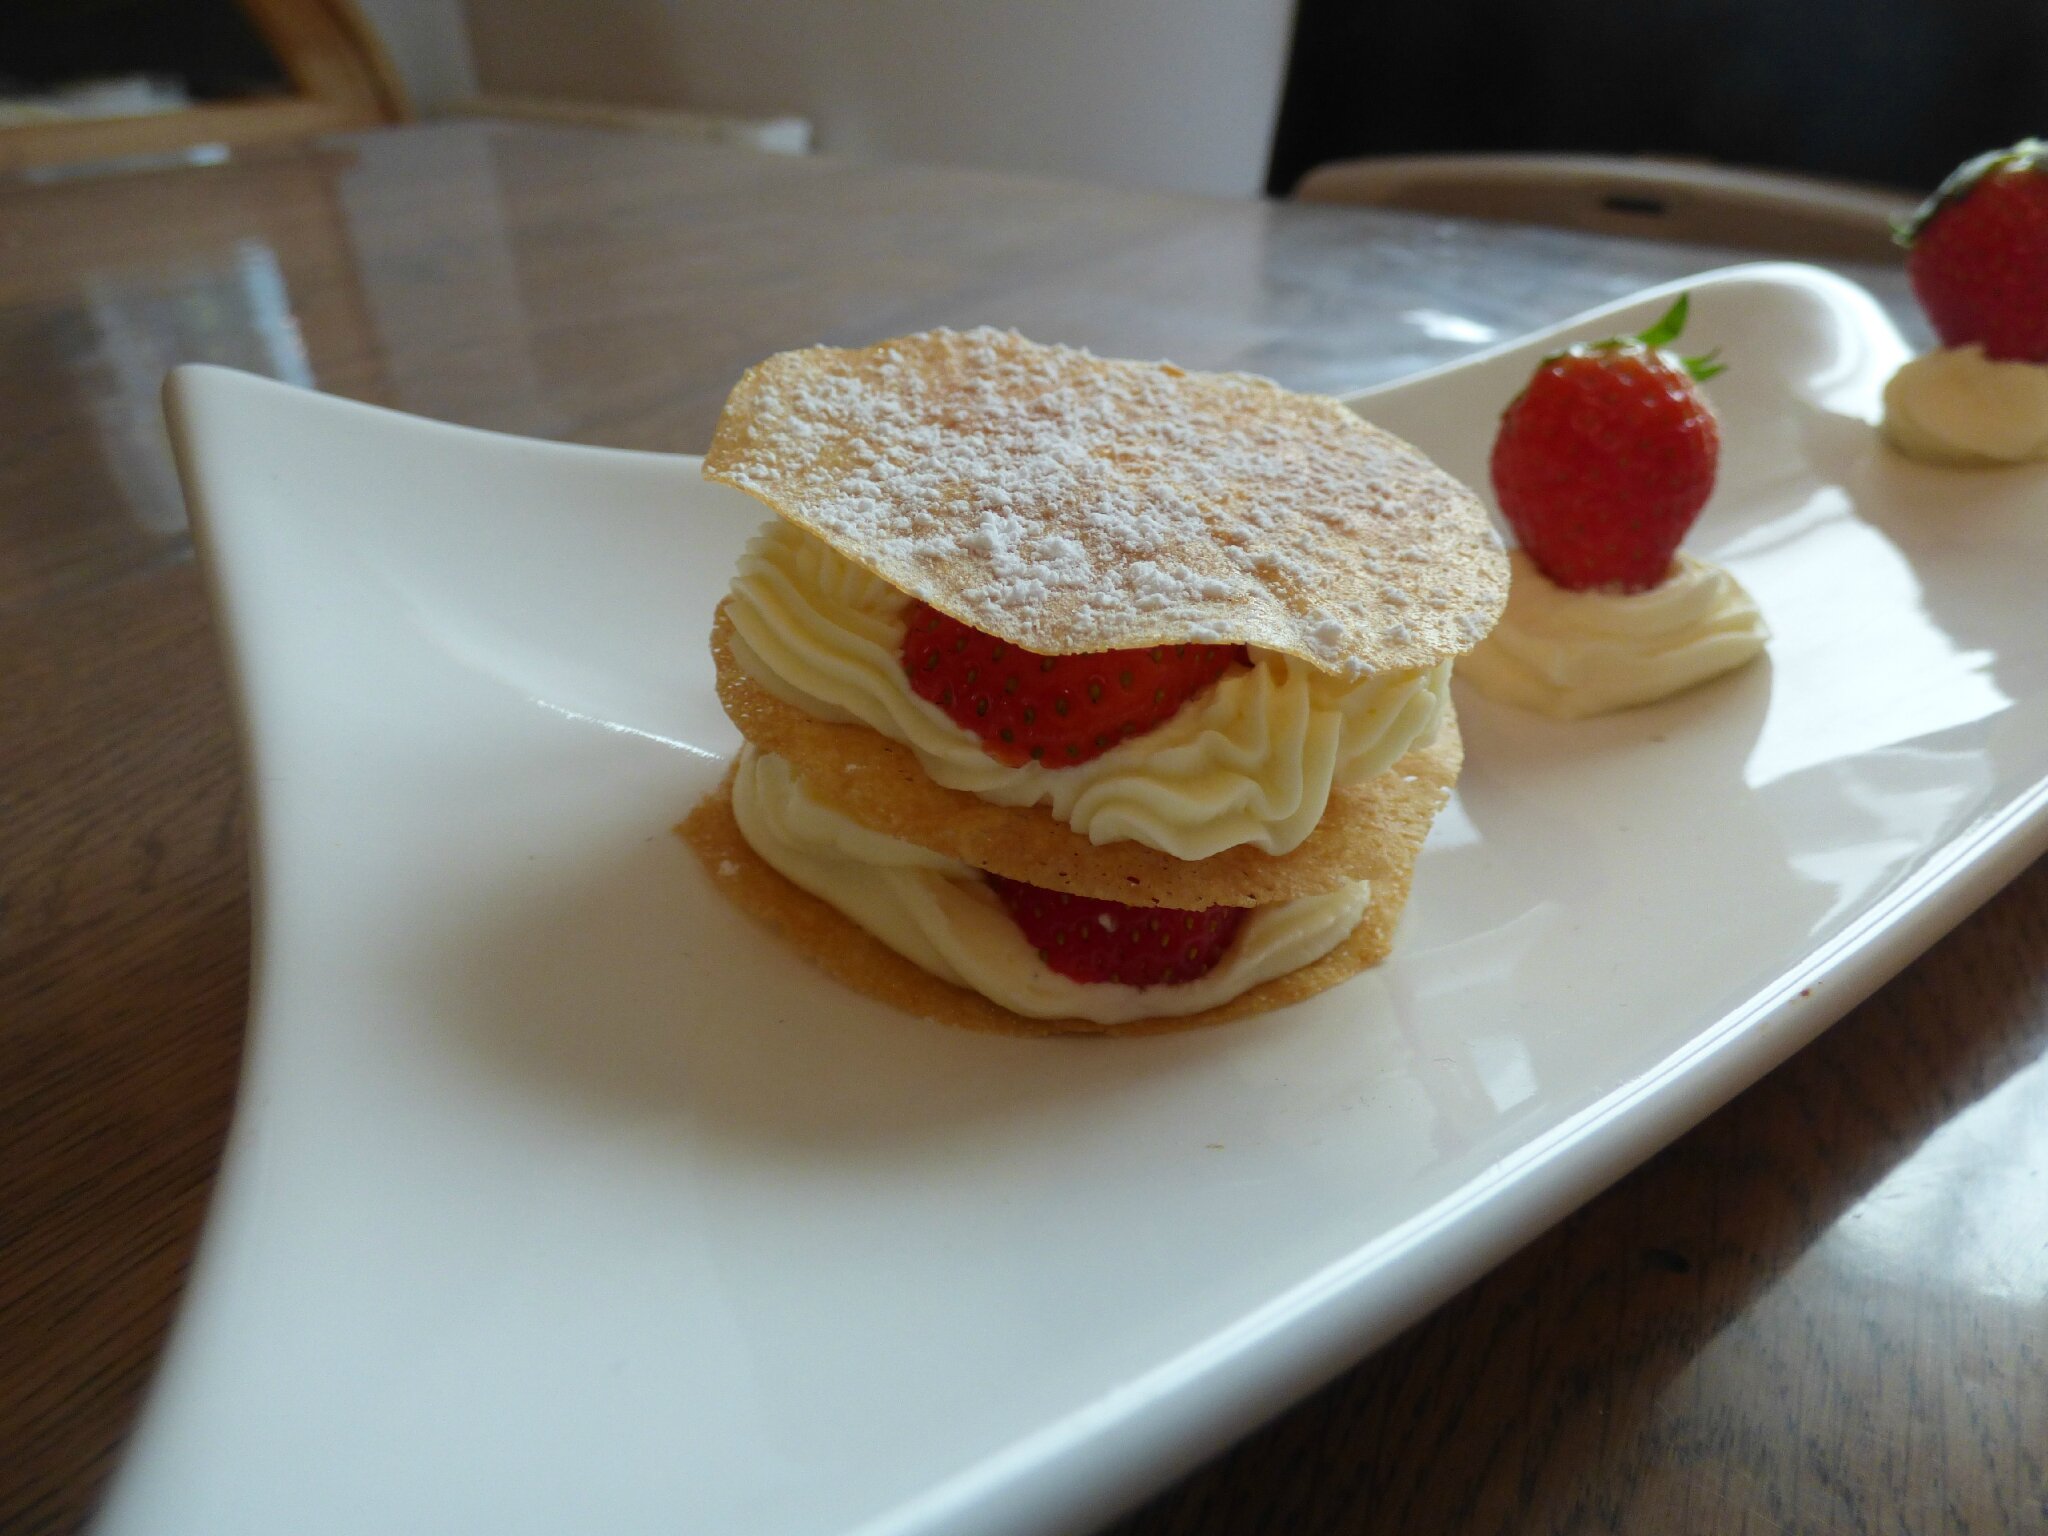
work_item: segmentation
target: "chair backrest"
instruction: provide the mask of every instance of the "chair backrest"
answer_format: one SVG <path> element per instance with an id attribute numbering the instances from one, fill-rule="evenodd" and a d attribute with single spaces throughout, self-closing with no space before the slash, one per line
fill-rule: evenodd
<path id="1" fill-rule="evenodd" d="M 43 119 L 0 126 L 0 172 L 80 162 L 163 155 L 211 144 L 241 145 L 298 138 L 404 120 L 410 113 L 404 89 L 379 37 L 350 0 L 237 0 L 237 4 L 275 57 L 290 87 L 289 94 L 199 104 L 145 115 Z"/>
<path id="2" fill-rule="evenodd" d="M 1370 205 L 1756 250 L 1780 255 L 1896 262 L 1901 256 L 1891 237 L 1891 220 L 1911 210 L 1919 196 L 1785 174 L 1651 159 L 1521 154 L 1369 158 L 1328 164 L 1307 173 L 1294 194 L 1300 201 Z"/>

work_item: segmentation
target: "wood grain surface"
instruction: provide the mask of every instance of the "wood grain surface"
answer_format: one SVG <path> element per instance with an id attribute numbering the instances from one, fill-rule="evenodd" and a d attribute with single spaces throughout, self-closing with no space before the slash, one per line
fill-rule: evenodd
<path id="1" fill-rule="evenodd" d="M 229 702 L 156 405 L 161 372 L 176 361 L 219 361 L 473 425 L 636 448 L 698 450 L 739 369 L 775 348 L 986 320 L 1106 352 L 1250 369 L 1332 392 L 1379 382 L 1723 258 L 1697 250 L 1334 209 L 1243 204 L 687 147 L 665 139 L 470 123 L 406 129 L 157 174 L 0 184 L 0 1364 L 0 1532 L 71 1532 L 87 1518 L 152 1369 L 203 1214 L 233 1096 L 248 978 L 248 870 Z M 2037 866 L 1803 1054 L 1367 1362 L 1117 1526 L 1118 1536 L 1430 1532 L 2044 1532 L 2048 1519 L 2048 877 Z M 1896 271 L 1851 269 L 1905 316 Z"/>

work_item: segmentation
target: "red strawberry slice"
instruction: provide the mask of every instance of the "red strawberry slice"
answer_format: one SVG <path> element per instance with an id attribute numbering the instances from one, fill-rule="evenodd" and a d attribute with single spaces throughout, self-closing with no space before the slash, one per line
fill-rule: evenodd
<path id="1" fill-rule="evenodd" d="M 992 758 L 1015 765 L 1038 759 L 1049 766 L 1070 766 L 1091 760 L 1123 740 L 1160 725 L 1246 653 L 1241 646 L 1200 644 L 1172 645 L 1065 656 L 1042 656 L 986 635 L 919 601 L 906 610 L 902 659 L 913 690 L 981 739 Z"/>
<path id="2" fill-rule="evenodd" d="M 1530 557 L 1550 580 L 1568 590 L 1644 591 L 1663 582 L 1678 546 L 1712 492 L 1718 460 L 1719 428 L 1696 384 L 1722 370 L 1708 358 L 1681 358 L 1664 350 L 1685 324 L 1688 302 L 1684 294 L 1657 324 L 1639 335 L 1582 345 L 1546 359 L 1504 414 L 1492 452 L 1491 472 L 1500 508 Z"/>
<path id="3" fill-rule="evenodd" d="M 1958 168 L 1898 233 L 1909 249 L 1908 275 L 1936 333 L 1946 347 L 1981 345 L 1987 358 L 2048 364 L 2048 142 L 2030 138 L 2008 149 L 1987 153 Z"/>
<path id="4" fill-rule="evenodd" d="M 1113 982 L 1136 987 L 1191 982 L 1212 970 L 1230 946 L 1250 909 L 1218 906 L 1199 911 L 1137 906 L 1056 892 L 990 874 L 989 883 L 1027 939 L 1050 969 L 1079 983 Z"/>

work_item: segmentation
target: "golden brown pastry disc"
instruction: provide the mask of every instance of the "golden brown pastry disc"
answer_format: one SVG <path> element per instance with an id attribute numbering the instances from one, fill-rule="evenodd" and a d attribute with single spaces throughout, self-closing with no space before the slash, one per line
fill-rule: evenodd
<path id="1" fill-rule="evenodd" d="M 862 724 L 824 722 L 771 695 L 740 668 L 730 652 L 730 623 L 721 605 L 711 637 L 719 697 L 732 721 L 760 750 L 787 758 L 810 797 L 866 826 L 955 857 L 971 865 L 1037 886 L 1134 904 L 1198 909 L 1213 905 L 1254 906 L 1318 894 L 1364 877 L 1377 882 L 1408 865 L 1456 780 L 1463 755 L 1455 718 L 1448 708 L 1435 742 L 1408 754 L 1386 773 L 1361 785 L 1336 789 L 1318 826 L 1300 846 L 1278 857 L 1243 844 L 1200 861 L 1187 861 L 1132 841 L 1095 845 L 1040 807 L 1001 806 L 931 781 L 913 751 Z"/>
<path id="2" fill-rule="evenodd" d="M 759 857 L 741 834 L 731 810 L 731 772 L 677 829 L 713 881 L 741 910 L 760 921 L 845 985 L 917 1016 L 960 1027 L 1005 1034 L 1039 1036 L 1063 1034 L 1144 1035 L 1215 1024 L 1282 1007 L 1317 994 L 1379 962 L 1388 954 L 1399 915 L 1407 900 L 1419 836 L 1399 861 L 1373 877 L 1370 906 L 1354 932 L 1332 952 L 1297 970 L 1264 982 L 1225 1004 L 1187 1016 L 1105 1025 L 1077 1019 L 1051 1020 L 1027 1018 L 928 973 L 876 939 L 829 904 L 794 885 Z"/>
<path id="3" fill-rule="evenodd" d="M 1167 364 L 1109 360 L 986 328 L 922 333 L 856 350 L 814 348 L 775 355 L 749 370 L 728 398 L 703 473 L 752 495 L 886 582 L 977 629 L 1041 654 L 1072 654 L 1182 642 L 1249 643 L 1285 653 L 1344 677 L 1422 667 L 1468 650 L 1493 627 L 1507 596 L 1508 564 L 1478 499 L 1409 444 L 1365 422 L 1334 399 L 1295 393 L 1252 375 L 1191 373 Z"/>

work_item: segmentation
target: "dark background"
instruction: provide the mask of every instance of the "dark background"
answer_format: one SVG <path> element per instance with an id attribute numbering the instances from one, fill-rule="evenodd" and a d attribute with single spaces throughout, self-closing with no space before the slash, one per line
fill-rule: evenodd
<path id="1" fill-rule="evenodd" d="M 2048 0 L 1412 0 L 1302 0 L 1267 186 L 1283 195 L 1315 164 L 1365 155 L 1479 151 L 1541 151 L 1652 155 L 1794 171 L 1883 186 L 1930 189 L 1953 165 L 1979 151 L 2048 131 Z"/>
<path id="2" fill-rule="evenodd" d="M 254 27 L 231 0 L 0 0 L 0 89 L 39 90 L 83 79 L 141 74 L 181 81 L 194 100 L 224 99 L 278 91 L 287 86 L 282 71 Z"/>

